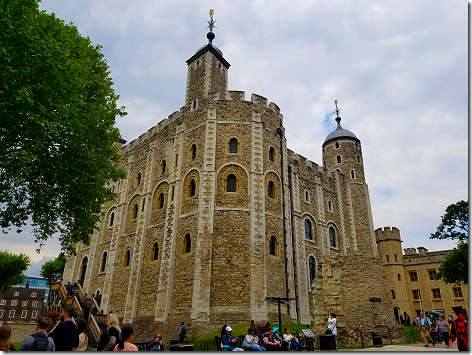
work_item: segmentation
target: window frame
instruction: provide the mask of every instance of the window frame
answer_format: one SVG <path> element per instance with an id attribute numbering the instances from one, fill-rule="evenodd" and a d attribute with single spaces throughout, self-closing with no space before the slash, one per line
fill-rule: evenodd
<path id="1" fill-rule="evenodd" d="M 310 285 L 311 285 L 311 283 L 316 277 L 316 260 L 314 256 L 309 254 L 307 262 L 308 264 L 308 273 Z M 313 265 L 313 267 L 310 266 Z M 313 261 L 312 263 L 310 262 Z"/>
<path id="2" fill-rule="evenodd" d="M 159 246 L 157 241 L 153 243 L 151 250 L 151 261 L 155 261 L 158 260 L 159 256 Z"/>
<path id="3" fill-rule="evenodd" d="M 104 251 L 102 254 L 100 261 L 100 265 L 99 274 L 102 274 L 106 272 L 106 266 L 108 259 L 108 255 L 107 251 Z"/>
<path id="4" fill-rule="evenodd" d="M 238 179 L 235 173 L 232 172 L 228 174 L 225 179 L 225 192 L 228 193 L 237 193 L 238 191 Z M 234 191 L 229 191 L 230 183 L 230 177 L 234 177 Z M 232 187 L 233 186 L 233 182 L 231 182 Z"/>
<path id="5" fill-rule="evenodd" d="M 271 235 L 269 239 L 269 255 L 273 256 L 277 256 L 278 255 L 277 250 L 277 238 L 275 235 Z"/>
<path id="6" fill-rule="evenodd" d="M 125 253 L 124 263 L 124 267 L 129 267 L 131 262 L 131 253 L 129 249 L 127 249 Z"/>
<path id="7" fill-rule="evenodd" d="M 10 310 L 9 314 L 9 318 L 14 318 L 15 316 L 15 310 Z"/>
<path id="8" fill-rule="evenodd" d="M 32 292 L 31 295 L 31 297 L 36 297 L 37 293 L 36 292 Z"/>
<path id="9" fill-rule="evenodd" d="M 27 318 L 28 310 L 22 310 L 21 317 L 22 318 Z"/>
<path id="10" fill-rule="evenodd" d="M 337 243 L 336 232 L 335 228 L 333 226 L 329 226 L 328 230 L 329 242 L 330 248 L 338 249 Z M 334 242 L 334 245 L 332 245 L 333 243 L 331 242 Z M 331 232 L 332 230 L 332 234 Z"/>
<path id="11" fill-rule="evenodd" d="M 438 288 L 433 288 L 435 289 L 431 289 L 433 297 L 433 301 L 435 299 L 442 299 L 440 289 Z"/>
<path id="12" fill-rule="evenodd" d="M 38 312 L 37 310 L 33 310 L 32 313 L 31 317 L 32 319 L 36 319 L 38 318 L 37 314 L 38 316 Z"/>
<path id="13" fill-rule="evenodd" d="M 231 154 L 238 154 L 239 152 L 239 142 L 237 138 L 235 137 L 231 137 L 228 143 L 228 153 Z M 237 145 L 235 146 L 234 146 L 234 142 Z M 233 151 L 234 149 L 235 148 L 236 151 Z"/>
<path id="14" fill-rule="evenodd" d="M 418 280 L 418 278 L 417 271 L 409 271 L 410 281 L 413 282 L 417 282 Z"/>
<path id="15" fill-rule="evenodd" d="M 10 305 L 14 307 L 17 306 L 18 302 L 18 300 L 11 300 L 11 301 Z"/>
<path id="16" fill-rule="evenodd" d="M 270 180 L 269 179 L 267 186 L 267 196 L 272 199 L 275 199 L 275 185 L 274 181 Z"/>
<path id="17" fill-rule="evenodd" d="M 22 303 L 22 307 L 27 307 L 28 305 L 28 300 L 23 300 Z"/>
<path id="18" fill-rule="evenodd" d="M 270 162 L 276 163 L 275 162 L 275 149 L 274 147 L 270 147 L 269 150 L 268 158 Z"/>
<path id="19" fill-rule="evenodd" d="M 313 224 L 312 224 L 310 219 L 309 218 L 305 218 L 304 227 L 305 240 L 313 240 Z M 309 235 L 309 238 L 307 238 L 307 235 Z M 307 225 L 308 227 L 308 232 L 307 229 Z"/>
<path id="20" fill-rule="evenodd" d="M 421 293 L 419 289 L 414 289 L 416 290 L 412 290 L 413 296 L 413 300 L 420 300 L 421 298 Z"/>
<path id="21" fill-rule="evenodd" d="M 37 307 L 38 305 L 38 301 L 32 301 L 32 307 Z"/>
<path id="22" fill-rule="evenodd" d="M 436 273 L 437 275 L 437 271 L 435 268 L 434 270 L 432 269 L 430 270 L 428 270 L 428 274 L 431 281 L 437 280 L 435 278 Z"/>
<path id="23" fill-rule="evenodd" d="M 192 249 L 192 237 L 190 233 L 188 232 L 184 234 L 184 236 L 182 250 L 183 254 L 186 255 L 191 253 Z"/>
<path id="24" fill-rule="evenodd" d="M 462 287 L 457 286 L 452 288 L 453 290 L 454 298 L 463 298 Z M 456 292 L 457 291 L 459 292 Z"/>

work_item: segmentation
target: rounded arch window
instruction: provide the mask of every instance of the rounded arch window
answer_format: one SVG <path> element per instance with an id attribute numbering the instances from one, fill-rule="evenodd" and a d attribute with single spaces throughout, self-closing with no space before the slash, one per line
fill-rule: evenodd
<path id="1" fill-rule="evenodd" d="M 193 144 L 191 147 L 191 158 L 192 160 L 196 158 L 197 150 L 196 144 Z"/>
<path id="2" fill-rule="evenodd" d="M 164 159 L 161 164 L 161 172 L 163 175 L 166 171 L 166 160 Z"/>
<path id="3" fill-rule="evenodd" d="M 133 217 L 135 220 L 138 216 L 138 210 L 139 210 L 138 208 L 138 204 L 135 204 L 134 207 Z"/>
<path id="4" fill-rule="evenodd" d="M 336 158 L 337 162 L 337 163 L 341 163 L 341 156 L 339 155 L 338 154 Z"/>
<path id="5" fill-rule="evenodd" d="M 130 264 L 130 259 L 131 257 L 130 250 L 127 250 L 125 254 L 124 265 L 126 267 L 128 267 Z"/>
<path id="6" fill-rule="evenodd" d="M 351 179 L 355 179 L 355 174 L 354 170 L 352 170 L 350 171 L 351 175 Z"/>
<path id="7" fill-rule="evenodd" d="M 110 227 L 113 226 L 114 222 L 114 216 L 115 216 L 114 212 L 112 212 L 110 217 L 110 221 L 109 225 Z"/>
<path id="8" fill-rule="evenodd" d="M 275 156 L 275 150 L 272 146 L 269 150 L 269 160 L 272 162 L 274 162 Z"/>
<path id="9" fill-rule="evenodd" d="M 357 162 L 360 163 L 360 157 L 361 156 L 357 155 Z"/>
<path id="10" fill-rule="evenodd" d="M 237 183 L 237 179 L 235 175 L 233 174 L 229 174 L 227 178 L 227 186 L 226 191 L 229 192 L 236 192 Z"/>
<path id="11" fill-rule="evenodd" d="M 335 231 L 333 227 L 329 227 L 329 237 L 330 247 L 336 248 L 336 238 Z"/>
<path id="12" fill-rule="evenodd" d="M 316 275 L 316 266 L 315 259 L 313 256 L 309 256 L 308 260 L 309 272 L 310 282 L 311 282 L 315 279 Z"/>
<path id="13" fill-rule="evenodd" d="M 268 197 L 273 198 L 274 198 L 275 194 L 275 185 L 273 181 L 270 181 L 268 184 Z"/>
<path id="14" fill-rule="evenodd" d="M 151 260 L 153 261 L 158 259 L 159 251 L 159 247 L 157 242 L 156 241 L 153 245 L 151 252 Z"/>
<path id="15" fill-rule="evenodd" d="M 104 252 L 102 256 L 100 270 L 101 273 L 105 272 L 106 268 L 107 258 L 107 252 Z"/>
<path id="16" fill-rule="evenodd" d="M 191 197 L 195 196 L 196 192 L 196 183 L 194 179 L 191 179 L 189 183 L 188 189 L 188 193 L 189 197 Z"/>
<path id="17" fill-rule="evenodd" d="M 137 186 L 140 186 L 141 182 L 141 173 L 138 173 L 137 176 L 136 180 Z"/>
<path id="18" fill-rule="evenodd" d="M 184 238 L 183 245 L 183 249 L 184 253 L 190 253 L 191 251 L 191 237 L 189 233 L 187 233 Z"/>
<path id="19" fill-rule="evenodd" d="M 159 210 L 160 208 L 161 210 L 164 206 L 164 194 L 162 193 L 160 193 L 158 199 Z"/>
<path id="20" fill-rule="evenodd" d="M 336 142 L 335 144 L 335 148 L 338 149 L 340 147 L 339 142 Z"/>
<path id="21" fill-rule="evenodd" d="M 332 209 L 332 203 L 329 199 L 328 202 L 328 211 L 330 211 L 331 213 Z"/>
<path id="22" fill-rule="evenodd" d="M 392 291 L 392 298 L 395 299 L 396 298 L 395 293 L 395 292 L 392 288 L 391 293 Z"/>
<path id="23" fill-rule="evenodd" d="M 229 142 L 229 153 L 238 153 L 238 140 L 235 138 L 231 138 Z"/>
<path id="24" fill-rule="evenodd" d="M 306 219 L 305 220 L 305 238 L 311 240 L 313 239 L 312 234 L 312 225 L 310 220 Z"/>
<path id="25" fill-rule="evenodd" d="M 270 255 L 276 256 L 277 238 L 275 236 L 271 236 L 269 243 L 269 249 Z"/>
<path id="26" fill-rule="evenodd" d="M 401 274 L 397 274 L 397 280 L 400 281 L 401 281 Z"/>

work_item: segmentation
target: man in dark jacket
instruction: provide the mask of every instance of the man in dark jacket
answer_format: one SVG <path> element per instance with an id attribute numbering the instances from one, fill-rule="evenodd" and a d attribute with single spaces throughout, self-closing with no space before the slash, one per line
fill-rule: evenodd
<path id="1" fill-rule="evenodd" d="M 75 313 L 75 308 L 72 306 L 67 306 L 63 311 L 62 316 L 64 317 L 64 321 L 57 326 L 54 330 L 49 333 L 49 336 L 53 338 L 55 345 L 55 351 L 76 351 L 79 345 L 79 336 L 78 329 L 72 319 Z"/>
<path id="2" fill-rule="evenodd" d="M 244 349 L 239 348 L 235 347 L 237 340 L 237 338 L 231 335 L 232 329 L 230 326 L 227 326 L 225 330 L 226 330 L 225 334 L 224 334 L 221 339 L 221 343 L 224 347 L 225 346 L 224 350 L 233 351 L 244 351 Z"/>
<path id="3" fill-rule="evenodd" d="M 49 318 L 45 317 L 41 318 L 36 327 L 36 333 L 33 334 L 25 338 L 19 347 L 19 351 L 55 351 L 55 345 L 53 339 L 49 337 L 46 331 L 49 325 Z"/>

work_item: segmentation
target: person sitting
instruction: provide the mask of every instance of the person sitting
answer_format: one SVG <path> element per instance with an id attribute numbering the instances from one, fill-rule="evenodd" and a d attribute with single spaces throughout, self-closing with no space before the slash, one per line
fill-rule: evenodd
<path id="1" fill-rule="evenodd" d="M 134 334 L 134 331 L 132 327 L 128 325 L 125 325 L 122 330 L 121 333 L 121 338 L 118 344 L 114 346 L 114 351 L 139 351 L 136 345 L 132 344 L 131 342 L 133 338 Z"/>
<path id="2" fill-rule="evenodd" d="M 292 347 L 295 351 L 302 351 L 302 346 L 299 342 L 299 340 L 290 333 L 290 330 L 287 326 L 284 330 L 283 339 L 284 342 L 288 343 L 288 349 L 289 351 Z"/>
<path id="3" fill-rule="evenodd" d="M 254 335 L 254 330 L 251 326 L 248 330 L 248 333 L 245 338 L 243 342 L 243 347 L 246 348 L 250 348 L 247 350 L 258 351 L 266 351 L 265 347 L 258 345 L 259 341 L 258 337 Z"/>
<path id="4" fill-rule="evenodd" d="M 267 351 L 276 351 L 281 350 L 281 343 L 276 340 L 273 334 L 273 330 L 270 326 L 265 334 L 263 334 L 263 344 Z"/>
<path id="5" fill-rule="evenodd" d="M 222 350 L 231 351 L 243 351 L 245 350 L 240 348 L 236 347 L 235 347 L 237 340 L 237 338 L 231 335 L 232 329 L 229 325 L 226 328 L 226 333 L 221 337 Z"/>
<path id="6" fill-rule="evenodd" d="M 152 351 L 164 351 L 164 347 L 162 342 L 162 338 L 160 330 L 157 330 L 153 339 L 149 341 L 146 347 L 147 347 L 147 350 Z"/>

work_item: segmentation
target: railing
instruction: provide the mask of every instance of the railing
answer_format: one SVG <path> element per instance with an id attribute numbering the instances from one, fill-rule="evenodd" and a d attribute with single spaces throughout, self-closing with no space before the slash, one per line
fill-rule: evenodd
<path id="1" fill-rule="evenodd" d="M 97 323 L 93 315 L 91 314 L 90 313 L 88 321 L 89 327 L 91 330 L 94 336 L 97 341 L 97 343 L 100 338 L 100 328 Z"/>

